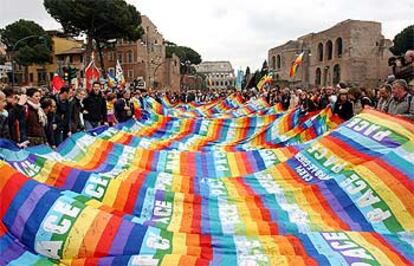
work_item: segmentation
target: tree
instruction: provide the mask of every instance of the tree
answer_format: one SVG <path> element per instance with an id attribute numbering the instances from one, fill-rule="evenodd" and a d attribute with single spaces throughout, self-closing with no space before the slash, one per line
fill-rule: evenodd
<path id="1" fill-rule="evenodd" d="M 181 65 L 185 65 L 184 66 L 189 64 L 193 65 L 197 65 L 201 63 L 202 61 L 201 55 L 197 52 L 191 48 L 183 46 L 178 46 L 174 43 L 167 41 L 165 42 L 166 46 L 166 54 L 167 58 L 171 58 L 173 54 L 177 55 L 180 59 Z"/>
<path id="2" fill-rule="evenodd" d="M 105 70 L 103 59 L 102 49 L 110 40 L 117 39 L 124 39 L 130 41 L 136 41 L 141 37 L 144 31 L 141 26 L 141 16 L 134 6 L 128 4 L 123 0 L 66 0 L 44 0 L 44 5 L 48 13 L 60 23 L 67 34 L 74 36 L 78 36 L 81 34 L 86 34 L 88 43 L 87 46 L 87 53 L 90 54 L 93 48 L 94 41 L 99 54 L 102 69 Z"/>
<path id="3" fill-rule="evenodd" d="M 262 65 L 262 68 L 259 74 L 259 80 L 263 77 L 268 74 L 268 67 L 267 60 L 265 60 Z"/>
<path id="4" fill-rule="evenodd" d="M 395 55 L 400 55 L 404 54 L 407 50 L 414 50 L 414 25 L 411 25 L 402 30 L 400 33 L 396 35 L 393 41 L 394 42 L 394 46 L 390 48 L 391 52 Z"/>
<path id="5" fill-rule="evenodd" d="M 252 81 L 250 85 L 252 87 L 256 87 L 256 86 L 259 82 L 261 79 L 262 78 L 261 73 L 259 70 L 256 70 L 252 79 Z"/>
<path id="6" fill-rule="evenodd" d="M 241 85 L 241 89 L 245 89 L 248 81 L 249 81 L 251 73 L 250 72 L 250 68 L 251 67 L 247 66 L 243 80 Z"/>
<path id="7" fill-rule="evenodd" d="M 0 30 L 0 41 L 5 44 L 8 52 L 13 53 L 13 60 L 19 64 L 25 66 L 36 64 L 44 64 L 51 61 L 51 40 L 43 28 L 35 22 L 22 19 L 18 21 L 8 25 L 4 29 Z"/>
<path id="8" fill-rule="evenodd" d="M 262 65 L 261 73 L 262 73 L 266 72 L 267 74 L 268 68 L 267 60 L 265 60 Z"/>

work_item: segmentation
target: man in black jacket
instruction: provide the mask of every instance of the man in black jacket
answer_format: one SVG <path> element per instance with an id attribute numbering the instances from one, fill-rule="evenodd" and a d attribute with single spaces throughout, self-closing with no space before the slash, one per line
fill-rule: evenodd
<path id="1" fill-rule="evenodd" d="M 57 105 L 56 116 L 57 129 L 55 131 L 55 141 L 56 147 L 62 142 L 69 136 L 71 135 L 70 125 L 71 123 L 71 105 L 69 101 L 70 88 L 66 86 L 62 87 L 55 99 Z"/>
<path id="2" fill-rule="evenodd" d="M 134 106 L 132 102 L 130 102 L 130 91 L 128 90 L 124 90 L 121 98 L 118 99 L 115 105 L 115 116 L 117 120 L 121 123 L 126 121 L 132 118 L 134 114 Z"/>
<path id="3" fill-rule="evenodd" d="M 26 95 L 22 94 L 17 96 L 16 91 L 14 91 L 11 87 L 4 90 L 6 98 L 7 104 L 6 109 L 8 113 L 8 126 L 10 134 L 10 138 L 17 144 L 25 142 L 27 139 L 25 127 L 25 106 L 27 99 Z"/>
<path id="4" fill-rule="evenodd" d="M 85 128 L 86 130 L 90 130 L 96 128 L 102 123 L 107 123 L 107 111 L 106 102 L 102 95 L 100 85 L 98 81 L 93 84 L 93 88 L 89 95 L 85 98 L 84 103 L 84 111 L 83 109 Z"/>
<path id="5" fill-rule="evenodd" d="M 75 96 L 71 99 L 71 122 L 70 129 L 71 127 L 71 132 L 74 133 L 78 132 L 84 129 L 84 123 L 82 111 L 84 107 L 83 101 L 86 95 L 86 91 L 82 89 L 81 89 L 77 91 Z"/>

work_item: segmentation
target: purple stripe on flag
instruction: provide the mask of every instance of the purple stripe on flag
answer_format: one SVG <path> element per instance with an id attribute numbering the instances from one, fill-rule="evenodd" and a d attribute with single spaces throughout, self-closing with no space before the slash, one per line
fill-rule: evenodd
<path id="1" fill-rule="evenodd" d="M 126 220 L 123 220 L 121 225 L 120 226 L 116 236 L 114 240 L 113 241 L 109 255 L 122 255 L 126 243 L 129 237 L 129 235 L 132 230 L 135 224 Z"/>
<path id="2" fill-rule="evenodd" d="M 1 266 L 3 262 L 8 263 L 12 261 L 17 259 L 24 254 L 25 250 L 20 246 L 18 244 L 12 243 L 7 249 L 6 248 L 2 254 L 1 252 L 0 263 Z"/>
<path id="3" fill-rule="evenodd" d="M 18 211 L 15 219 L 13 224 L 11 228 L 11 232 L 19 239 L 21 238 L 27 221 L 31 215 L 33 211 L 37 205 L 38 201 L 42 198 L 45 193 L 51 189 L 46 186 L 42 185 L 37 185 L 32 191 L 25 201 L 21 206 Z"/>
<path id="4" fill-rule="evenodd" d="M 80 170 L 75 168 L 71 168 L 71 171 L 67 177 L 65 181 L 65 183 L 62 189 L 67 189 L 72 190 L 75 184 L 76 180 L 76 179 L 79 175 L 80 174 Z"/>
<path id="5" fill-rule="evenodd" d="M 363 229 L 359 224 L 354 222 L 348 214 L 343 208 L 343 206 L 339 203 L 337 198 L 332 194 L 326 185 L 322 180 L 321 182 L 317 182 L 318 187 L 319 185 L 320 191 L 325 198 L 327 202 L 331 205 L 332 209 L 334 209 L 336 215 L 341 218 L 341 220 L 351 227 L 352 230 L 359 231 L 363 231 Z"/>

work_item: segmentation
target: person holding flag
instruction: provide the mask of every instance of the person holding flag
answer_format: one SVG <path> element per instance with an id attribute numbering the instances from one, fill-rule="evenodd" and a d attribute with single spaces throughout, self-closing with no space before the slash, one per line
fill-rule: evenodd
<path id="1" fill-rule="evenodd" d="M 88 92 L 91 92 L 93 85 L 96 81 L 99 81 L 100 77 L 100 73 L 98 68 L 96 67 L 94 55 L 92 52 L 91 61 L 87 67 L 85 69 L 85 76 L 86 86 L 85 86 Z"/>

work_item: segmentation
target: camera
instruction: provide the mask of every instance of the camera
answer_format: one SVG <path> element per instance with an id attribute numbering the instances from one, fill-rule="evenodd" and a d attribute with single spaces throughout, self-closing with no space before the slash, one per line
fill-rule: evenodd
<path id="1" fill-rule="evenodd" d="M 388 66 L 395 66 L 393 67 L 397 66 L 399 67 L 407 65 L 406 64 L 405 57 L 403 56 L 397 56 L 393 57 L 390 57 L 388 60 Z"/>

